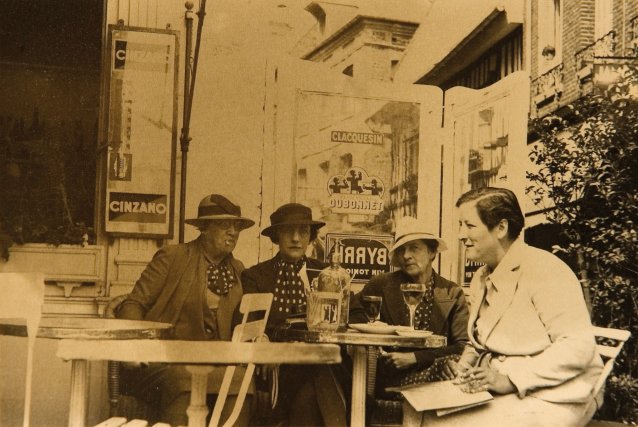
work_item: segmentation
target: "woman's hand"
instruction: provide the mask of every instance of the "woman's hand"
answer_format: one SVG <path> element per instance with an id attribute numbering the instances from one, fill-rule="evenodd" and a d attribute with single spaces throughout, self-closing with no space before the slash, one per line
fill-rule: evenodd
<path id="1" fill-rule="evenodd" d="M 516 388 L 510 380 L 508 376 L 502 374 L 496 370 L 489 367 L 478 367 L 468 369 L 458 375 L 454 383 L 460 386 L 461 390 L 465 392 L 472 393 L 483 391 L 492 391 L 498 394 L 506 394 L 514 392 Z"/>
<path id="2" fill-rule="evenodd" d="M 442 375 L 444 379 L 450 380 L 455 378 L 468 370 L 473 366 L 462 359 L 457 362 L 453 360 L 448 360 L 446 364 L 442 367 Z"/>
<path id="3" fill-rule="evenodd" d="M 406 369 L 417 364 L 416 358 L 415 353 L 411 352 L 403 353 L 405 352 L 382 352 L 379 356 L 383 359 L 384 363 L 393 365 L 397 369 Z"/>

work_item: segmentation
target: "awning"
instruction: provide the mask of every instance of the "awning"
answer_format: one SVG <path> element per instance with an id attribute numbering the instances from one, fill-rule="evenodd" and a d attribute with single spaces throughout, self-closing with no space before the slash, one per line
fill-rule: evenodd
<path id="1" fill-rule="evenodd" d="M 394 78 L 395 82 L 413 83 L 422 81 L 427 76 L 427 84 L 439 84 L 438 76 L 442 82 L 453 74 L 460 71 L 473 62 L 488 49 L 523 23 L 524 19 L 525 4 L 524 0 L 507 0 L 503 1 L 485 0 L 447 0 L 435 2 L 426 18 L 421 24 L 400 63 Z"/>

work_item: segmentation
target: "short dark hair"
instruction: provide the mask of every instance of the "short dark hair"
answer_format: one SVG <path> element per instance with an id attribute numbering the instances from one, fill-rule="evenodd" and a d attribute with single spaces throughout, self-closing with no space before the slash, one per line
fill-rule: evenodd
<path id="1" fill-rule="evenodd" d="M 456 203 L 457 208 L 466 203 L 475 202 L 478 215 L 482 222 L 491 230 L 503 219 L 508 220 L 508 236 L 512 241 L 519 237 L 521 231 L 524 226 L 524 217 L 519 203 L 515 194 L 510 190 L 502 188 L 488 187 L 481 187 L 467 192 L 460 196 Z"/>
<path id="2" fill-rule="evenodd" d="M 320 227 L 311 225 L 309 225 L 310 227 L 310 237 L 309 242 L 313 242 L 317 237 L 318 235 L 318 231 Z M 279 226 L 277 226 L 274 231 L 269 237 L 272 243 L 277 244 L 279 244 Z"/>

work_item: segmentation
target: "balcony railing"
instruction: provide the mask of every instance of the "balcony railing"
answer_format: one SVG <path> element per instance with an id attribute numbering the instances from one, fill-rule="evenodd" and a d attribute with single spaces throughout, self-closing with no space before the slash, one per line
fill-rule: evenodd
<path id="1" fill-rule="evenodd" d="M 575 53 L 575 59 L 576 73 L 579 85 L 581 85 L 592 76 L 593 64 L 595 58 L 613 57 L 616 45 L 616 32 L 612 30 L 608 33 L 582 49 Z"/>
<path id="2" fill-rule="evenodd" d="M 536 107 L 542 104 L 559 98 L 563 91 L 563 65 L 562 63 L 541 75 L 536 79 L 532 81 L 531 88 L 532 98 Z"/>

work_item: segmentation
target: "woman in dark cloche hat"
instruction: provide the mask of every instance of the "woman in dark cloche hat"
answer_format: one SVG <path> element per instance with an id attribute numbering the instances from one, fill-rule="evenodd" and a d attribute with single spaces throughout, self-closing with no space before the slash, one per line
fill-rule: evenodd
<path id="1" fill-rule="evenodd" d="M 272 258 L 245 270 L 241 275 L 245 293 L 273 293 L 274 297 L 268 324 L 270 326 L 284 323 L 287 318 L 305 315 L 306 309 L 306 295 L 310 286 L 308 271 L 318 272 L 327 265 L 306 255 L 307 247 L 316 239 L 318 231 L 326 223 L 312 219 L 312 212 L 309 207 L 296 203 L 289 203 L 278 208 L 270 217 L 271 224 L 260 233 L 270 238 L 279 248 L 278 253 Z M 284 365 L 280 367 L 279 386 L 279 398 L 275 410 L 275 414 L 286 418 L 289 426 L 346 426 L 346 413 L 343 395 L 333 376 L 335 372 L 325 365 L 313 366 Z"/>

